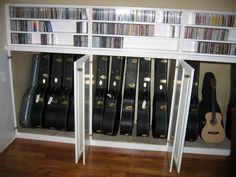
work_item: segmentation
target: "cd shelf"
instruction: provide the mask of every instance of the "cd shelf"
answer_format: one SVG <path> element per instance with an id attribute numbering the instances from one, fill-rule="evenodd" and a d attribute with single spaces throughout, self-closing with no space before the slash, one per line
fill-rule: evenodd
<path id="1" fill-rule="evenodd" d="M 225 29 L 206 28 L 194 27 L 186 27 L 185 30 L 185 38 L 194 39 L 199 39 L 212 40 L 227 41 L 228 39 L 229 30 Z"/>
<path id="2" fill-rule="evenodd" d="M 186 12 L 184 15 L 185 18 L 184 35 L 182 51 L 185 52 L 202 53 L 206 54 L 227 55 L 236 55 L 236 48 L 235 50 L 236 42 L 236 25 L 235 14 L 211 13 L 200 13 Z"/>
<path id="3" fill-rule="evenodd" d="M 139 36 L 154 36 L 154 27 L 153 25 L 135 24 L 123 24 L 117 23 L 119 24 L 111 23 L 93 23 L 93 34 L 101 34 L 122 35 Z"/>
<path id="4" fill-rule="evenodd" d="M 212 26 L 229 27 L 236 27 L 236 15 L 219 14 L 215 14 L 201 13 L 196 13 L 195 24 L 198 25 Z"/>
<path id="5" fill-rule="evenodd" d="M 40 6 L 32 7 L 34 6 L 25 7 L 14 5 L 9 5 L 9 18 L 10 22 L 9 25 L 11 40 L 10 39 L 11 44 L 18 44 L 39 45 L 72 46 L 81 47 L 88 46 L 88 38 L 88 37 L 84 35 L 88 35 L 88 9 L 84 8 L 72 8 L 71 6 L 65 7 L 48 7 L 44 5 Z"/>
<path id="6" fill-rule="evenodd" d="M 155 21 L 155 14 L 156 14 L 155 10 L 145 10 L 123 9 L 119 8 L 115 9 L 95 9 L 97 8 L 93 9 L 93 20 L 110 21 L 120 21 L 139 22 L 150 22 L 154 23 Z"/>
<path id="7" fill-rule="evenodd" d="M 232 13 L 182 10 L 174 9 L 167 9 L 120 7 L 78 6 L 62 6 L 58 5 L 54 7 L 51 5 L 27 5 L 26 7 L 16 4 L 7 6 L 8 44 L 40 45 L 67 46 L 73 47 L 100 48 L 116 48 L 124 50 L 127 49 L 147 49 L 151 50 L 175 52 L 179 54 L 187 52 L 193 54 L 202 53 L 207 54 L 226 55 L 235 56 L 236 32 L 236 14 Z"/>
<path id="8" fill-rule="evenodd" d="M 12 20 L 10 21 L 11 31 L 24 31 L 41 32 L 51 32 L 53 31 L 52 26 L 50 21 L 45 21 L 29 20 Z"/>
<path id="9" fill-rule="evenodd" d="M 44 7 L 22 7 L 10 6 L 9 8 L 9 12 L 10 18 L 32 18 L 51 19 L 69 19 L 86 20 L 88 19 L 86 9 L 84 8 L 68 8 L 60 7 L 62 8 Z"/>

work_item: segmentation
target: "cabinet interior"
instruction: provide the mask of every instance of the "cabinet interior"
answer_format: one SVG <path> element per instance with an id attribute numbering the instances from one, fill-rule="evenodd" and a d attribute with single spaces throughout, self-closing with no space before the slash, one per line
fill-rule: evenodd
<path id="1" fill-rule="evenodd" d="M 26 133 L 44 135 L 49 135 L 67 137 L 73 137 L 75 136 L 73 131 L 65 131 L 41 128 L 24 128 L 20 126 L 19 121 L 19 113 L 22 100 L 26 90 L 29 86 L 30 78 L 32 63 L 32 58 L 33 54 L 38 54 L 34 52 L 12 52 L 12 69 L 14 97 L 16 118 L 17 127 L 17 131 L 22 133 Z"/>

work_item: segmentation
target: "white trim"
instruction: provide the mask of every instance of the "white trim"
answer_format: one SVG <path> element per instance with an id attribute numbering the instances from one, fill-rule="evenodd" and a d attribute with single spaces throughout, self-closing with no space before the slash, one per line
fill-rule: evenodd
<path id="1" fill-rule="evenodd" d="M 177 59 L 188 60 L 192 60 L 210 62 L 236 63 L 236 56 L 222 55 L 210 54 L 212 55 L 199 53 L 183 52 L 182 53 L 175 51 L 171 52 L 171 51 L 150 50 L 136 49 L 122 49 L 100 48 L 89 48 L 81 47 L 61 46 L 39 45 L 23 45 L 25 44 L 18 45 L 14 44 L 16 45 L 7 45 L 6 44 L 5 49 L 11 51 L 43 52 L 60 53 L 80 54 L 101 55 L 123 56 L 132 57 L 141 57 L 162 58 L 172 59 L 179 60 Z"/>
<path id="2" fill-rule="evenodd" d="M 91 7 L 95 9 L 124 9 L 141 10 L 151 10 L 168 11 L 172 11 L 177 12 L 181 11 L 184 12 L 201 13 L 206 13 L 223 14 L 221 13 L 228 14 L 235 14 L 235 12 L 216 11 L 210 10 L 201 10 L 185 9 L 167 8 L 159 8 L 141 7 L 136 7 L 118 6 L 106 6 L 88 5 L 78 5 L 54 4 L 6 4 L 6 6 L 24 7 L 54 7 L 77 8 L 87 8 Z"/>
<path id="3" fill-rule="evenodd" d="M 5 46 L 6 50 L 24 51 L 49 52 L 69 53 L 94 54 L 111 54 L 111 52 L 115 55 L 135 56 L 146 57 L 170 58 L 174 58 L 195 60 L 203 61 L 222 62 L 235 63 L 236 55 L 226 55 L 206 54 L 190 52 L 183 52 L 183 42 L 187 40 L 184 37 L 184 30 L 185 26 L 190 26 L 194 27 L 195 25 L 184 23 L 188 19 L 184 19 L 184 17 L 189 14 L 200 13 L 225 14 L 229 14 L 236 15 L 236 12 L 205 11 L 201 10 L 188 10 L 182 9 L 160 8 L 129 7 L 107 6 L 90 6 L 50 4 L 5 4 L 6 14 L 7 41 L 9 45 Z M 72 45 L 74 44 L 68 45 L 53 45 L 55 46 L 47 45 L 23 44 L 11 44 L 10 28 L 10 24 L 9 9 L 10 6 L 21 7 L 46 7 L 85 8 L 87 13 L 87 20 L 77 20 L 80 21 L 84 21 L 88 23 L 88 47 L 76 47 Z M 114 36 L 118 37 L 121 35 L 106 35 L 92 34 L 92 23 L 95 22 L 123 23 L 136 24 L 146 24 L 146 22 L 120 21 L 113 21 L 93 20 L 93 9 L 119 9 L 142 10 L 150 10 L 155 12 L 155 22 L 151 23 L 158 29 L 158 25 L 162 25 L 177 26 L 181 27 L 180 31 L 181 34 L 179 38 L 161 37 L 167 40 L 172 39 L 178 41 L 178 50 L 168 50 L 146 50 L 138 48 L 130 49 L 121 48 L 123 49 L 97 48 L 92 48 L 92 36 Z M 158 15 L 156 14 L 160 11 L 167 11 L 182 12 L 181 24 L 169 24 L 164 23 L 162 24 L 157 21 Z M 206 27 L 219 28 L 226 29 L 235 29 L 235 27 L 213 26 L 203 26 Z M 236 41 L 218 41 L 220 43 L 235 43 Z M 45 19 L 48 20 L 62 20 L 66 21 L 71 19 Z M 144 36 L 135 36 L 141 39 Z M 217 41 L 209 40 L 209 42 L 218 42 Z M 193 41 L 197 41 L 199 40 L 190 39 Z M 153 38 L 158 38 L 154 36 Z"/>
<path id="4" fill-rule="evenodd" d="M 49 141 L 54 142 L 66 143 L 71 144 L 75 144 L 75 138 L 71 137 L 72 138 L 68 137 L 59 136 L 47 135 L 34 134 L 30 133 L 23 133 L 17 132 L 16 134 L 16 138 L 28 139 L 35 140 Z"/>
<path id="5" fill-rule="evenodd" d="M 89 145 L 93 146 L 108 147 L 117 148 L 130 149 L 143 150 L 158 151 L 162 151 L 166 152 L 167 150 L 167 145 L 161 145 L 149 144 L 141 143 L 137 143 L 131 142 L 133 143 L 125 142 L 119 142 L 111 141 L 95 140 L 91 140 L 90 142 L 91 144 Z"/>
<path id="6" fill-rule="evenodd" d="M 228 149 L 211 148 L 206 148 L 194 147 L 184 147 L 184 153 L 200 154 L 216 155 L 226 156 L 230 155 L 230 150 Z"/>
<path id="7" fill-rule="evenodd" d="M 7 143 L 9 144 L 3 144 L 5 145 L 1 147 L 0 152 L 0 153 L 4 151 L 15 139 L 17 137 L 15 137 L 11 139 L 12 140 Z"/>

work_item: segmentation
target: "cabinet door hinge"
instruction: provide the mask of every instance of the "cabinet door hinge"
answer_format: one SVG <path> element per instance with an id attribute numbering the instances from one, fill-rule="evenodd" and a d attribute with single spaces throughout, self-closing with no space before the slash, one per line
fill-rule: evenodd
<path id="1" fill-rule="evenodd" d="M 12 58 L 12 56 L 7 56 L 8 60 L 11 60 Z"/>
<path id="2" fill-rule="evenodd" d="M 185 77 L 186 78 L 190 78 L 190 75 L 189 74 L 185 74 L 184 78 Z"/>

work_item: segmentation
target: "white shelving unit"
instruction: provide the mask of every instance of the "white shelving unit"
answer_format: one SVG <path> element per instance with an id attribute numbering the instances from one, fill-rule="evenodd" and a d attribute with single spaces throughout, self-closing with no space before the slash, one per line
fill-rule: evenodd
<path id="1" fill-rule="evenodd" d="M 235 28 L 236 26 L 234 18 L 235 18 L 235 14 L 231 13 L 209 12 L 187 12 L 189 11 L 183 13 L 184 25 L 184 35 L 182 51 L 185 52 L 214 54 L 231 55 L 235 55 L 236 43 L 236 30 Z"/>
<path id="2" fill-rule="evenodd" d="M 193 60 L 211 62 L 236 63 L 236 12 L 232 13 L 205 11 L 192 11 L 176 9 L 137 8 L 119 7 L 83 6 L 28 4 L 6 4 L 6 11 L 7 43 L 5 47 L 10 58 L 13 51 L 28 52 L 45 52 L 60 53 L 85 54 L 85 57 L 79 63 L 75 64 L 76 86 L 81 91 L 78 96 L 83 98 L 84 102 L 77 100 L 76 107 L 84 106 L 85 112 L 76 114 L 75 121 L 78 127 L 74 137 L 63 137 L 56 135 L 45 135 L 30 133 L 24 133 L 16 131 L 16 137 L 55 141 L 71 143 L 75 143 L 76 147 L 76 162 L 82 153 L 85 162 L 86 145 L 91 145 L 151 150 L 168 151 L 172 140 L 171 131 L 167 141 L 157 141 L 153 143 L 141 143 L 126 137 L 121 140 L 116 140 L 110 137 L 106 139 L 92 134 L 91 125 L 92 116 L 93 88 L 92 80 L 93 72 L 93 56 L 100 55 L 138 57 L 164 58 L 176 61 L 176 74 L 179 66 L 183 69 L 183 73 L 188 73 L 190 79 L 192 76 L 192 70 L 183 60 Z M 183 149 L 184 144 L 182 141 L 179 154 L 183 151 L 193 153 L 204 153 L 222 155 L 229 155 L 229 142 L 225 140 L 226 147 L 220 148 L 210 147 L 202 142 L 198 143 L 185 143 L 186 147 Z M 196 18 L 201 18 L 198 16 L 211 17 L 215 15 L 214 20 L 219 18 L 232 16 L 232 26 L 201 24 L 196 23 Z M 207 53 L 199 49 L 207 46 L 215 45 L 215 52 L 219 49 L 221 44 L 230 46 L 229 53 L 224 52 L 222 53 L 213 52 Z M 180 116 L 185 117 L 189 104 L 180 101 L 178 104 L 185 105 L 183 110 L 171 113 L 172 118 Z M 212 36 L 214 31 L 216 31 L 216 37 L 212 38 L 208 36 L 205 38 L 201 31 Z M 172 97 L 172 107 L 174 106 L 175 94 L 178 94 L 174 85 L 174 93 Z M 179 94 L 187 93 L 188 88 L 183 87 Z M 181 158 L 174 157 L 181 165 Z M 185 95 L 183 99 L 188 100 L 189 95 Z M 175 86 L 180 82 L 175 78 Z M 11 61 L 9 59 L 10 71 L 12 66 Z M 226 33 L 224 37 L 219 37 L 222 33 Z M 184 132 L 181 132 L 181 137 L 184 138 Z M 12 96 L 14 96 L 14 92 L 12 88 Z M 80 15 L 77 16 L 76 10 Z M 84 86 L 80 85 L 84 82 Z"/>
<path id="3" fill-rule="evenodd" d="M 21 6 L 23 5 L 11 6 L 10 4 L 9 8 L 6 8 L 7 25 L 8 37 L 8 44 L 17 45 L 25 44 L 32 45 L 46 45 L 65 46 L 88 47 L 88 12 L 89 14 L 88 8 L 84 7 L 62 6 L 38 5 L 34 6 L 28 5 Z"/>

